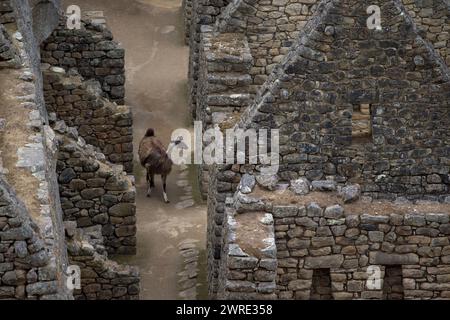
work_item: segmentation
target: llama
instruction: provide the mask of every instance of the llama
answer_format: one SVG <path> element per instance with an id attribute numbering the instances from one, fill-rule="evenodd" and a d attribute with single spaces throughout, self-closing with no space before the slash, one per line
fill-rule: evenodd
<path id="1" fill-rule="evenodd" d="M 169 156 L 171 153 L 172 148 L 180 144 L 182 140 L 182 137 L 178 137 L 175 141 L 170 141 L 167 152 L 160 140 L 155 137 L 154 129 L 149 128 L 140 143 L 138 152 L 141 165 L 146 169 L 146 178 L 148 186 L 147 197 L 150 197 L 152 189 L 155 186 L 154 181 L 154 175 L 161 175 L 163 186 L 163 195 L 165 203 L 169 203 L 169 202 L 166 190 L 166 180 L 171 171 L 173 163 Z"/>

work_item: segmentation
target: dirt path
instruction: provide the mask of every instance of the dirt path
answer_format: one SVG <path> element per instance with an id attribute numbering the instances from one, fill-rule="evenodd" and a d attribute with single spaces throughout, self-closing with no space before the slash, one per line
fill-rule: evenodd
<path id="1" fill-rule="evenodd" d="M 135 151 L 137 151 L 139 141 L 148 127 L 153 127 L 167 146 L 172 129 L 190 127 L 189 113 L 187 103 L 187 82 L 188 48 L 184 45 L 181 8 L 181 0 L 77 0 L 77 4 L 84 10 L 103 10 L 115 38 L 126 50 L 126 103 L 133 107 L 134 119 L 134 135 Z M 181 294 L 190 298 L 195 297 L 195 281 L 189 278 L 196 274 L 196 269 L 200 270 L 199 279 L 204 278 L 202 263 L 204 255 L 206 226 L 206 206 L 197 201 L 195 186 L 192 179 L 194 172 L 176 166 L 168 180 L 168 193 L 171 203 L 163 204 L 160 181 L 158 177 L 152 198 L 145 197 L 145 183 L 142 169 L 136 162 L 137 208 L 137 246 L 138 254 L 134 257 L 118 257 L 117 259 L 141 267 L 141 299 L 178 299 L 181 291 L 186 290 Z M 197 296 L 205 298 L 202 284 L 197 290 Z M 73 4 L 73 1 L 65 1 L 65 6 Z M 185 281 L 179 282 L 182 277 Z"/>

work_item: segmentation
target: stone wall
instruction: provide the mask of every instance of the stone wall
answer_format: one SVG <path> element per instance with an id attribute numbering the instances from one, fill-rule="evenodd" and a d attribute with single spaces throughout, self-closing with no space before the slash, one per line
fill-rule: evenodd
<path id="1" fill-rule="evenodd" d="M 60 136 L 57 172 L 60 189 L 61 201 L 65 221 L 76 221 L 78 228 L 84 228 L 96 225 L 101 225 L 102 233 L 105 239 L 104 243 L 109 253 L 126 254 L 136 254 L 136 234 L 135 199 L 136 191 L 134 185 L 134 177 L 128 176 L 121 165 L 113 165 L 106 161 L 104 155 L 95 151 L 93 146 L 87 145 L 74 128 L 68 128 L 60 121 L 55 124 L 55 131 L 68 136 Z"/>
<path id="2" fill-rule="evenodd" d="M 34 77 L 34 82 L 36 86 L 36 102 L 40 111 L 41 116 L 45 123 L 48 122 L 43 95 L 43 84 L 42 75 L 40 70 L 41 58 L 39 46 L 48 34 L 52 30 L 58 25 L 59 16 L 60 0 L 13 0 L 10 4 L 14 9 L 15 22 L 17 29 L 20 33 L 20 38 L 29 60 L 29 64 Z M 41 9 L 46 8 L 45 11 Z"/>
<path id="3" fill-rule="evenodd" d="M 273 219 L 271 215 L 259 212 L 242 214 L 236 214 L 231 205 L 226 209 L 225 220 L 223 226 L 224 229 L 222 258 L 220 264 L 218 284 L 219 284 L 217 298 L 220 299 L 256 299 L 260 300 L 267 299 L 276 299 L 277 297 L 275 293 L 277 269 L 276 250 L 274 239 Z M 252 236 L 248 237 L 250 231 Z M 251 222 L 251 226 L 246 223 Z"/>
<path id="4" fill-rule="evenodd" d="M 45 99 L 48 111 L 56 113 L 57 119 L 64 120 L 68 126 L 77 128 L 79 133 L 88 143 L 100 148 L 110 162 L 117 164 L 122 164 L 128 173 L 133 172 L 132 116 L 130 108 L 126 106 L 119 106 L 102 97 L 100 85 L 96 80 L 84 81 L 73 68 L 69 73 L 57 68 L 49 68 L 44 70 L 44 79 Z"/>
<path id="5" fill-rule="evenodd" d="M 246 18 L 258 21 L 254 9 L 242 1 L 235 1 L 224 8 L 216 23 L 216 30 L 239 33 L 214 33 L 210 27 L 201 27 L 199 51 L 190 58 L 198 57 L 197 108 L 196 117 L 209 127 L 215 123 L 221 128 L 280 129 L 280 169 L 278 175 L 259 179 L 264 186 L 273 189 L 279 180 L 287 182 L 304 176 L 320 186 L 322 179 L 328 179 L 327 184 L 360 183 L 364 194 L 376 198 L 447 201 L 449 192 L 448 137 L 444 128 L 448 127 L 448 69 L 431 45 L 420 37 L 412 19 L 399 1 L 382 1 L 366 3 L 359 1 L 322 1 L 312 17 L 293 32 L 293 44 L 275 64 L 264 71 L 268 73 L 249 108 L 240 102 L 241 112 L 216 110 L 215 117 L 209 115 L 216 100 L 209 98 L 208 93 L 225 89 L 231 91 L 225 83 L 218 85 L 210 80 L 225 76 L 209 66 L 210 62 L 222 57 L 228 48 L 237 48 L 233 53 L 239 52 L 241 45 L 231 45 L 226 36 L 247 42 L 254 59 L 258 54 L 251 45 L 253 41 L 261 45 L 257 37 L 249 38 Z M 257 171 L 254 166 L 229 166 L 209 166 L 208 205 L 208 274 L 210 295 L 214 298 L 220 287 L 223 275 L 219 267 L 224 256 L 224 240 L 225 198 L 233 193 L 243 173 Z M 330 297 L 328 285 L 332 279 L 327 268 L 319 268 L 314 275 L 310 271 L 310 280 L 314 279 L 313 297 Z M 382 8 L 384 28 L 381 32 L 367 30 L 365 8 L 376 3 Z M 253 92 L 247 83 L 238 89 L 240 94 Z M 393 285 L 385 291 L 397 293 L 395 288 L 397 280 L 394 275 Z M 312 1 L 307 8 L 315 10 Z M 261 57 L 271 56 L 263 53 Z"/>
<path id="6" fill-rule="evenodd" d="M 401 266 L 403 280 L 401 283 L 406 299 L 438 298 L 449 298 L 448 286 L 439 280 L 446 277 L 449 266 L 448 208 L 441 214 L 388 214 L 383 216 L 367 214 L 362 215 L 349 213 L 344 217 L 340 206 L 319 207 L 315 202 L 302 207 L 273 207 L 278 216 L 274 218 L 276 224 L 279 274 L 278 281 L 279 297 L 288 298 L 309 299 L 313 269 L 330 269 L 331 282 L 330 286 L 333 299 L 385 299 L 390 297 L 383 296 L 383 286 L 376 290 L 368 289 L 367 280 L 371 273 L 367 271 L 367 266 L 379 266 L 382 273 L 387 266 Z M 436 274 L 442 274 L 438 281 Z M 300 272 L 292 272 L 298 267 Z M 291 237 L 296 233 L 303 235 Z M 311 217 L 316 214 L 318 218 Z"/>
<path id="7" fill-rule="evenodd" d="M 241 177 L 238 166 L 225 165 L 227 166 L 211 166 L 209 173 L 209 182 L 207 208 L 207 251 L 208 255 L 207 259 L 208 277 L 208 289 L 210 297 L 215 297 L 218 289 L 219 263 L 222 252 L 222 242 L 224 230 L 223 224 L 226 219 L 225 214 L 225 205 L 227 197 L 232 197 L 235 191 Z"/>
<path id="8" fill-rule="evenodd" d="M 94 152 L 94 147 L 88 147 L 81 137 L 76 143 L 77 131 L 60 123 L 55 127 L 59 132 L 58 136 L 48 125 L 48 116 L 44 101 L 39 45 L 58 24 L 59 0 L 19 0 L 0 2 L 0 48 L 7 59 L 21 64 L 0 64 L 0 77 L 2 84 L 0 107 L 0 148 L 2 152 L 0 162 L 0 299 L 73 299 L 73 294 L 66 284 L 69 261 L 63 223 L 64 214 L 61 205 L 57 169 L 71 168 L 80 175 L 79 180 L 84 179 L 87 187 L 91 176 L 95 181 L 97 171 L 82 165 L 95 166 L 89 157 L 95 154 L 106 167 L 102 172 L 113 181 L 105 182 L 105 188 L 115 189 L 105 191 L 110 202 L 125 203 L 133 208 L 129 209 L 133 214 L 135 192 L 132 178 L 126 176 L 121 166 L 114 169 L 106 164 L 104 155 Z M 139 274 L 132 268 L 120 267 L 107 260 L 103 251 L 91 263 L 98 275 L 98 283 L 104 281 L 101 294 L 91 287 L 87 289 L 85 298 L 93 298 L 92 292 L 97 293 L 96 298 L 108 298 L 111 289 L 113 298 L 138 298 Z M 90 214 L 100 232 L 97 238 L 105 238 L 105 246 L 112 252 L 135 253 L 134 223 L 130 217 L 115 220 L 114 225 L 103 227 L 102 222 L 94 220 L 105 207 L 95 204 L 89 212 L 86 207 L 82 214 Z M 72 158 L 57 160 L 58 146 L 63 141 L 71 141 L 73 154 L 65 150 Z M 68 201 L 77 201 L 76 197 L 84 198 L 80 195 L 72 194 Z M 122 208 L 110 210 L 122 213 L 127 210 Z M 70 189 L 65 189 L 64 198 L 69 195 Z M 130 188 L 122 190 L 125 181 Z M 88 284 L 92 277 L 86 276 Z M 84 196 L 90 192 L 83 190 Z M 68 215 L 69 221 L 75 217 Z M 107 278 L 112 275 L 115 279 Z"/>
<path id="9" fill-rule="evenodd" d="M 12 67 L 16 66 L 18 61 L 14 61 L 14 60 L 18 60 L 18 55 L 5 28 L 4 28 L 3 24 L 0 24 L 0 67 Z"/>
<path id="10" fill-rule="evenodd" d="M 0 4 L 2 21 L 8 25 L 2 31 L 9 40 L 10 52 L 14 52 L 14 60 L 21 62 L 12 69 L 4 65 L 0 66 L 0 77 L 2 81 L 2 95 L 0 111 L 2 115 L 0 139 L 3 161 L 1 173 L 0 228 L 1 299 L 69 299 L 73 298 L 65 283 L 65 271 L 68 261 L 64 238 L 64 233 L 55 167 L 56 163 L 55 155 L 56 149 L 54 132 L 46 125 L 46 115 L 42 91 L 42 80 L 39 69 L 37 42 L 30 22 L 32 8 L 40 5 L 42 1 L 35 1 L 31 4 L 27 1 L 10 1 L 11 7 L 4 1 Z M 48 26 L 51 27 L 52 16 L 56 12 L 48 12 Z M 58 1 L 50 1 L 57 5 Z"/>
<path id="11" fill-rule="evenodd" d="M 139 270 L 135 267 L 124 265 L 120 265 L 116 262 L 108 259 L 103 242 L 102 229 L 100 224 L 89 228 L 77 229 L 75 223 L 66 222 L 66 231 L 68 252 L 70 256 L 70 264 L 80 266 L 81 276 L 81 289 L 74 289 L 74 298 L 77 300 L 135 300 L 139 299 Z"/>
<path id="12" fill-rule="evenodd" d="M 70 30 L 66 28 L 66 19 L 62 18 L 60 24 L 46 41 L 42 44 L 41 49 L 42 62 L 48 63 L 53 66 L 61 67 L 67 70 L 70 68 L 76 68 L 81 75 L 87 80 L 94 79 L 100 82 L 103 93 L 112 101 L 122 104 L 124 103 L 125 92 L 124 85 L 125 81 L 124 60 L 124 50 L 114 41 L 111 33 L 104 24 L 97 23 L 98 19 L 84 19 L 80 30 Z"/>
<path id="13" fill-rule="evenodd" d="M 184 30 L 185 42 L 188 46 L 189 45 L 189 41 L 190 35 L 191 27 L 192 9 L 193 11 L 192 4 L 193 0 L 183 0 L 182 3 L 182 9 L 184 25 Z"/>
<path id="14" fill-rule="evenodd" d="M 220 264 L 227 267 L 220 269 L 219 288 L 227 286 L 235 298 L 242 299 L 253 298 L 258 291 L 259 282 L 256 273 L 257 260 L 253 257 L 261 246 L 257 242 L 267 239 L 264 243 L 269 245 L 273 240 L 276 245 L 276 296 L 280 299 L 400 299 L 450 299 L 450 287 L 447 280 L 450 274 L 450 206 L 435 202 L 399 203 L 363 198 L 347 201 L 343 189 L 339 193 L 315 191 L 305 195 L 294 194 L 292 184 L 288 187 L 279 185 L 279 191 L 266 191 L 255 185 L 244 192 L 237 192 L 228 215 L 228 223 L 224 224 L 224 234 L 228 235 L 233 231 L 234 237 L 223 237 L 225 251 L 222 256 Z M 261 223 L 274 227 L 274 239 L 270 240 L 270 232 L 265 233 L 257 226 Z M 372 279 L 373 270 L 378 270 L 381 281 L 377 285 Z M 228 242 L 233 241 L 241 244 L 235 250 L 231 250 Z M 251 276 L 241 274 L 239 268 L 256 272 Z M 235 257 L 240 257 L 238 268 L 229 261 L 236 261 Z M 232 285 L 228 281 L 235 276 L 238 281 Z M 240 239 L 239 234 L 246 236 Z"/>
<path id="15" fill-rule="evenodd" d="M 0 3 L 0 24 L 12 23 L 16 21 L 14 14 L 12 5 L 10 0 L 1 0 Z"/>
<path id="16" fill-rule="evenodd" d="M 404 195 L 411 199 L 444 199 L 449 190 L 449 139 L 446 128 L 450 124 L 448 91 L 449 85 L 449 70 L 428 42 L 419 37 L 412 20 L 398 1 L 379 1 L 385 21 L 385 29 L 378 31 L 368 31 L 364 20 L 353 18 L 358 15 L 363 16 L 368 4 L 364 2 L 341 1 L 320 3 L 321 10 L 310 20 L 302 31 L 297 44 L 263 86 L 253 104 L 244 112 L 238 124 L 243 127 L 280 129 L 280 178 L 287 181 L 303 176 L 311 180 L 333 179 L 340 183 L 351 182 L 360 183 L 365 193 L 372 196 L 394 199 Z M 367 104 L 369 104 L 371 133 L 362 140 L 352 135 L 354 125 Z M 356 22 L 360 32 L 354 32 Z"/>
<path id="17" fill-rule="evenodd" d="M 30 218 L 30 213 L 5 180 L 0 174 L 0 299 L 53 299 L 59 297 L 64 297 L 56 295 L 60 292 L 64 280 L 61 276 L 57 274 L 56 261 L 55 257 L 52 258 L 51 251 L 49 251 L 44 239 L 41 235 L 41 231 L 37 224 Z"/>
<path id="18" fill-rule="evenodd" d="M 284 56 L 295 42 L 300 32 L 317 7 L 316 0 L 276 0 L 268 1 L 246 0 L 240 0 L 231 2 L 217 19 L 215 27 L 218 32 L 232 32 L 239 33 L 246 36 L 254 62 L 251 71 L 254 86 L 251 91 L 256 92 L 259 85 L 263 84 L 274 67 L 281 62 Z"/>
<path id="19" fill-rule="evenodd" d="M 411 16 L 412 16 L 417 26 L 422 32 L 423 37 L 432 43 L 437 52 L 441 55 L 446 64 L 450 66 L 450 37 L 449 33 L 450 29 L 450 5 L 444 0 L 403 0 L 403 3 Z"/>
<path id="20" fill-rule="evenodd" d="M 190 50 L 188 78 L 189 82 L 189 104 L 194 118 L 195 118 L 197 93 L 197 88 L 199 60 L 199 49 L 201 38 L 202 26 L 212 26 L 215 22 L 216 18 L 231 0 L 199 0 L 197 1 L 192 1 L 191 23 L 190 27 L 189 46 Z"/>
<path id="21" fill-rule="evenodd" d="M 248 43 L 243 35 L 237 34 L 222 34 L 215 37 L 209 32 L 202 32 L 202 39 L 200 47 L 200 61 L 198 93 L 196 117 L 197 121 L 201 121 L 203 131 L 218 126 L 223 130 L 233 126 L 233 122 L 236 122 L 242 112 L 250 102 L 253 96 L 249 92 L 249 86 L 251 83 L 251 78 L 249 74 L 253 61 L 249 51 Z M 200 188 L 203 196 L 206 196 L 209 183 L 208 180 L 208 166 L 204 164 L 199 171 Z M 205 147 L 209 141 L 204 141 Z"/>

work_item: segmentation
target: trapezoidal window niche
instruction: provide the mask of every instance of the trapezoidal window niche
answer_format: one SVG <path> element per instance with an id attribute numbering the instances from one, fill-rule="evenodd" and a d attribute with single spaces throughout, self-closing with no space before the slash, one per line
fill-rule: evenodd
<path id="1" fill-rule="evenodd" d="M 361 104 L 353 106 L 352 119 L 352 143 L 362 143 L 371 141 L 372 133 L 372 119 L 371 112 L 372 108 L 370 104 Z"/>
<path id="2" fill-rule="evenodd" d="M 383 299 L 388 300 L 403 300 L 404 298 L 403 278 L 402 273 L 402 265 L 393 265 L 391 266 L 386 266 L 385 270 L 385 274 L 383 284 Z"/>
<path id="3" fill-rule="evenodd" d="M 331 280 L 330 273 L 330 269 L 314 269 L 313 272 L 312 283 L 311 287 L 310 300 L 332 300 Z"/>

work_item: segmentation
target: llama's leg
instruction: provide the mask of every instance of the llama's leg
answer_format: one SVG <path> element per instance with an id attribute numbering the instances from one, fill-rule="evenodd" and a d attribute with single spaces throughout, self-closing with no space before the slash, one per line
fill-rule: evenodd
<path id="1" fill-rule="evenodd" d="M 148 188 L 147 197 L 150 197 L 152 189 L 154 186 L 154 175 L 148 171 L 147 172 L 147 178 Z"/>
<path id="2" fill-rule="evenodd" d="M 164 201 L 167 203 L 169 203 L 168 197 L 166 191 L 166 182 L 167 176 L 163 175 L 162 174 L 163 188 L 163 193 Z"/>

